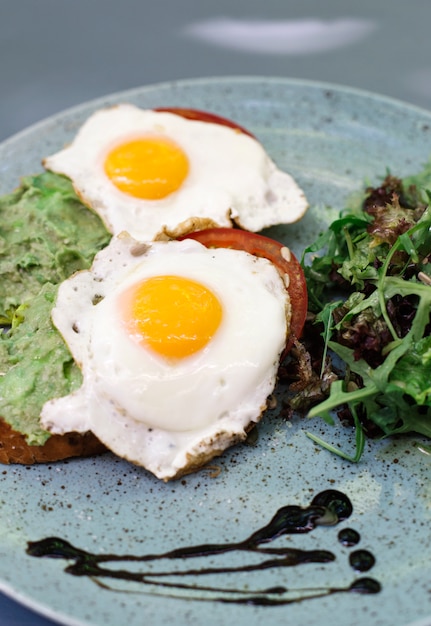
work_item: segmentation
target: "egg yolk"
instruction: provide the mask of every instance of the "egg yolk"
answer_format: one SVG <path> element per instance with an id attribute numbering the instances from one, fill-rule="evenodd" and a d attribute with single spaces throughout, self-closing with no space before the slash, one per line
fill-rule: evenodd
<path id="1" fill-rule="evenodd" d="M 104 163 L 105 174 L 119 190 L 136 198 L 148 200 L 154 200 L 161 199 L 178 190 L 187 176 L 189 169 L 189 162 L 187 156 L 183 151 L 180 146 L 168 138 L 157 136 L 151 136 L 132 140 L 116 146 L 108 154 Z"/>
<path id="2" fill-rule="evenodd" d="M 205 347 L 217 331 L 222 319 L 222 305 L 213 292 L 202 284 L 184 277 L 172 275 L 164 275 L 149 278 L 130 289 L 125 300 L 127 309 L 125 313 L 126 324 L 129 331 L 139 341 L 164 357 L 183 358 L 195 353 Z"/>

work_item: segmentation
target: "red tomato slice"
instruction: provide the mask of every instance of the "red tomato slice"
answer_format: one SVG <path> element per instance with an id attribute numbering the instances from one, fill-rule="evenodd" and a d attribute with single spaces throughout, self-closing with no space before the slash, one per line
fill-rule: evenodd
<path id="1" fill-rule="evenodd" d="M 180 238 L 193 238 L 207 247 L 222 247 L 243 250 L 256 256 L 266 258 L 274 264 L 285 282 L 289 283 L 287 289 L 291 304 L 291 317 L 290 332 L 286 347 L 286 353 L 291 349 L 294 339 L 300 337 L 306 320 L 308 302 L 307 289 L 304 273 L 298 260 L 288 248 L 282 244 L 265 236 L 238 229 L 228 228 L 213 228 L 194 232 Z"/>
<path id="2" fill-rule="evenodd" d="M 200 121 L 218 124 L 232 128 L 240 132 L 248 135 L 254 138 L 254 135 L 244 128 L 233 121 L 209 112 L 192 109 L 177 107 L 159 107 L 154 109 L 155 111 L 172 113 L 178 115 L 187 119 Z"/>

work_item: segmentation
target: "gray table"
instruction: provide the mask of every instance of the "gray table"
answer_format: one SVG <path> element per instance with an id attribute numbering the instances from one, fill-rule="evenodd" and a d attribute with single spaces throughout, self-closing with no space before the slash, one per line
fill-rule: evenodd
<path id="1" fill-rule="evenodd" d="M 392 96 L 426 108 L 431 108 L 431 43 L 430 39 L 431 7 L 429 0 L 364 0 L 359 1 L 347 0 L 219 0 L 213 3 L 203 0 L 158 0 L 150 3 L 142 0 L 16 0 L 0 2 L 0 141 L 29 125 L 71 106 L 109 93 L 157 82 L 196 77 L 230 75 L 253 75 L 295 77 L 347 85 Z M 0 626 L 48 626 L 53 622 L 37 615 L 0 594 Z"/>

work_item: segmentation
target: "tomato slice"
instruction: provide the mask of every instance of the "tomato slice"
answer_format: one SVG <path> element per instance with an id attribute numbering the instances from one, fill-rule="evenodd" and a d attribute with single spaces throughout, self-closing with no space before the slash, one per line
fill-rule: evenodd
<path id="1" fill-rule="evenodd" d="M 177 107 L 159 107 L 154 109 L 155 111 L 162 112 L 167 112 L 175 114 L 187 119 L 213 123 L 229 127 L 249 136 L 255 138 L 253 134 L 243 127 L 233 121 L 218 115 L 208 112 L 199 110 Z"/>
<path id="2" fill-rule="evenodd" d="M 266 258 L 274 264 L 285 282 L 291 304 L 291 316 L 290 333 L 287 341 L 285 354 L 289 351 L 295 339 L 301 336 L 306 319 L 308 302 L 306 280 L 301 265 L 293 253 L 284 245 L 268 237 L 247 231 L 230 228 L 211 228 L 206 230 L 196 231 L 181 237 L 181 239 L 190 238 L 198 241 L 207 247 L 222 247 L 243 250 L 256 256 Z"/>

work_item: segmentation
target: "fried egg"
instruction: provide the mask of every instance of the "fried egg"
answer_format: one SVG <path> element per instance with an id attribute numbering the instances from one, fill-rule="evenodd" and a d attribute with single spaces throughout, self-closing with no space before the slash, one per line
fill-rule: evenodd
<path id="1" fill-rule="evenodd" d="M 255 232 L 274 224 L 295 222 L 302 217 L 307 208 L 307 201 L 303 192 L 289 174 L 279 170 L 256 139 L 244 132 L 221 124 L 187 119 L 171 112 L 144 110 L 130 104 L 123 104 L 95 112 L 83 125 L 70 145 L 44 160 L 45 168 L 69 177 L 82 201 L 99 214 L 109 231 L 115 235 L 125 230 L 138 240 L 152 240 L 166 232 L 175 236 L 193 229 L 210 226 L 231 226 L 233 222 L 245 229 Z"/>
<path id="2" fill-rule="evenodd" d="M 193 240 L 140 243 L 123 232 L 97 255 L 91 269 L 79 272 L 61 284 L 51 317 L 82 371 L 82 386 L 68 396 L 51 400 L 44 405 L 41 416 L 41 425 L 51 433 L 84 432 L 91 431 L 115 454 L 147 469 L 160 479 L 169 480 L 194 470 L 235 443 L 244 440 L 250 427 L 259 420 L 275 384 L 279 362 L 289 330 L 290 302 L 283 280 L 271 261 L 232 249 L 210 249 Z"/>

